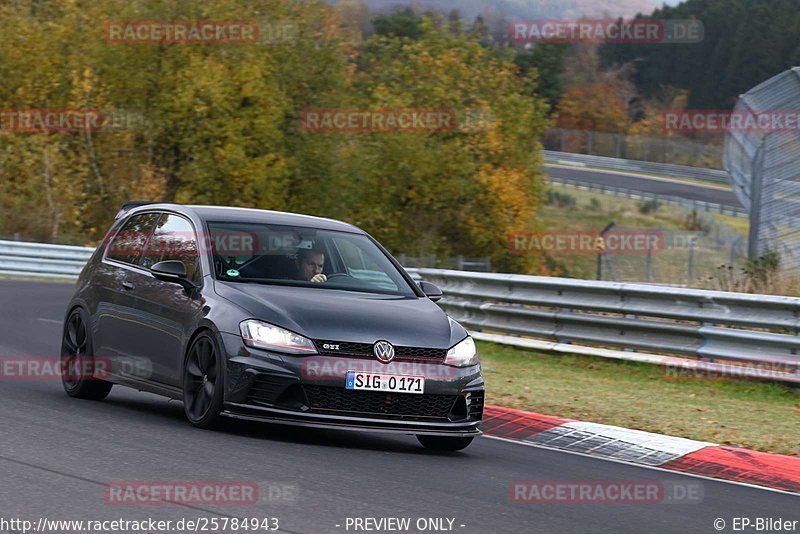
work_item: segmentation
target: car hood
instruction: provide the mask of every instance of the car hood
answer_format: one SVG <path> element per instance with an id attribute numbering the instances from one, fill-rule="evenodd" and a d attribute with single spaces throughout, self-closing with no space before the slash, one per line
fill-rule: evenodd
<path id="1" fill-rule="evenodd" d="M 446 315 L 437 305 L 427 298 L 408 297 L 338 290 L 223 282 L 215 281 L 215 290 L 217 294 L 246 310 L 249 316 L 292 331 L 313 339 L 361 343 L 373 343 L 379 340 L 385 340 L 397 346 L 410 346 L 434 348 L 449 348 L 467 336 L 466 330 Z"/>

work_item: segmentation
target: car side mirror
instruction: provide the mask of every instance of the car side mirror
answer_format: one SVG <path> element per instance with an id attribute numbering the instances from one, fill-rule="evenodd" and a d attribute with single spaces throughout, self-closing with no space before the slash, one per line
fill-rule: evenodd
<path id="1" fill-rule="evenodd" d="M 154 277 L 159 280 L 167 282 L 178 283 L 188 290 L 196 287 L 188 279 L 186 268 L 183 262 L 176 260 L 169 260 L 155 263 L 150 270 Z"/>
<path id="2" fill-rule="evenodd" d="M 418 284 L 420 288 L 427 297 L 434 302 L 436 302 L 442 298 L 443 294 L 440 288 L 432 283 L 425 281 L 420 281 Z"/>

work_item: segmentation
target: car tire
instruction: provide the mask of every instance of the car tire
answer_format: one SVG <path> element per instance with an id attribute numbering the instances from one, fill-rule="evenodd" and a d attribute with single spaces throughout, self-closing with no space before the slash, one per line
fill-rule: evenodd
<path id="1" fill-rule="evenodd" d="M 76 308 L 70 314 L 63 328 L 61 352 L 62 384 L 66 393 L 72 397 L 91 400 L 102 400 L 107 397 L 114 385 L 110 382 L 99 379 L 94 375 L 98 365 L 94 358 L 93 347 L 89 325 L 88 314 L 81 308 Z"/>
<path id="2" fill-rule="evenodd" d="M 195 338 L 187 354 L 186 363 L 184 367 L 183 390 L 184 410 L 186 417 L 193 426 L 205 429 L 212 429 L 218 427 L 222 418 L 221 414 L 223 405 L 224 379 L 223 359 L 217 343 L 211 332 L 205 331 Z"/>
<path id="3" fill-rule="evenodd" d="M 417 435 L 417 438 L 422 445 L 427 449 L 441 451 L 458 451 L 463 449 L 470 445 L 475 436 L 459 437 L 433 436 L 429 435 Z"/>

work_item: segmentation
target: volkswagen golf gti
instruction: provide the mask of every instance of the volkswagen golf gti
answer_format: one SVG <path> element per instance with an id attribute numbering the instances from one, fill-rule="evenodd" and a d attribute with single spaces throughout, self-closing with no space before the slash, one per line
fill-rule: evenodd
<path id="1" fill-rule="evenodd" d="M 446 315 L 436 303 L 443 293 L 430 282 L 416 282 L 376 240 L 357 227 L 340 221 L 297 214 L 238 208 L 129 202 L 118 213 L 114 224 L 83 270 L 66 313 L 61 350 L 64 388 L 71 397 L 100 400 L 117 384 L 182 400 L 187 419 L 198 428 L 213 428 L 225 417 L 336 429 L 356 429 L 416 435 L 423 447 L 442 450 L 463 450 L 477 434 L 483 411 L 484 384 L 475 343 L 463 327 Z"/>

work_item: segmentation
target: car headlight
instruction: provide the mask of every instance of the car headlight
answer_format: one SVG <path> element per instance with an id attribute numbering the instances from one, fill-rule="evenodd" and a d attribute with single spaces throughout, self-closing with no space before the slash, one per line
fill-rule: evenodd
<path id="1" fill-rule="evenodd" d="M 248 346 L 280 352 L 294 354 L 316 354 L 317 350 L 311 340 L 298 334 L 264 322 L 251 319 L 240 323 L 240 329 L 243 340 Z"/>
<path id="2" fill-rule="evenodd" d="M 476 346 L 473 339 L 469 336 L 448 350 L 444 364 L 459 367 L 464 367 L 477 364 L 479 360 Z"/>

